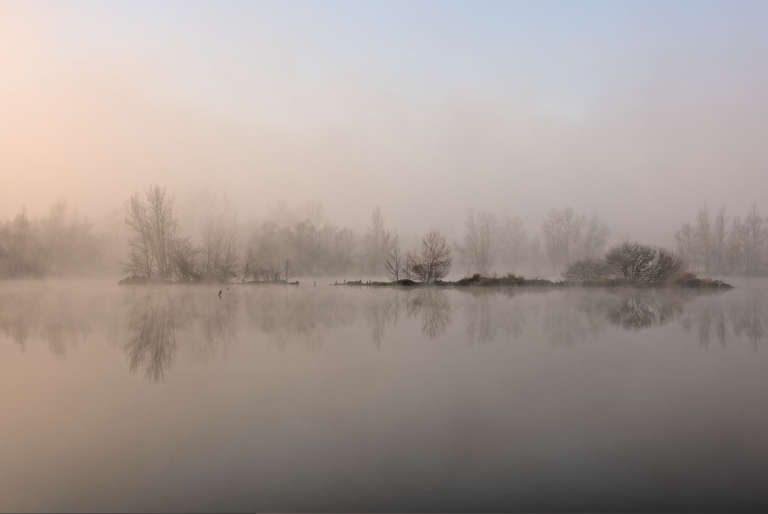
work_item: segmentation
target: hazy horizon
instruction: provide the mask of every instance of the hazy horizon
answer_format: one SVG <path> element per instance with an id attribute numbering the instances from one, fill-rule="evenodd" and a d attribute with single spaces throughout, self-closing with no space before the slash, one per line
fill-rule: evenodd
<path id="1" fill-rule="evenodd" d="M 588 2 L 577 5 L 462 2 L 361 4 L 352 2 L 264 4 L 168 3 L 17 5 L 6 2 L 0 8 L 0 115 L 0 175 L 0 217 L 9 217 L 22 208 L 39 215 L 61 198 L 96 221 L 120 209 L 130 194 L 157 183 L 166 186 L 183 206 L 204 191 L 226 196 L 241 220 L 262 217 L 281 203 L 293 207 L 320 202 L 328 219 L 360 230 L 377 204 L 393 227 L 417 233 L 432 227 L 458 235 L 468 208 L 520 216 L 535 230 L 549 208 L 567 206 L 605 219 L 614 239 L 626 236 L 669 245 L 675 229 L 704 205 L 741 215 L 753 201 L 760 203 L 768 154 L 760 145 L 767 117 L 765 61 L 768 39 L 761 27 L 768 5 L 744 2 L 726 12 L 724 4 L 695 2 L 655 5 Z"/>

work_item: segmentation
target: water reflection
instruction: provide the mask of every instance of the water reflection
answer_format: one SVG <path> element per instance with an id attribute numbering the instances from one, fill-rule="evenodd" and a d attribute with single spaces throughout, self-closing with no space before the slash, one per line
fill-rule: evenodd
<path id="1" fill-rule="evenodd" d="M 364 328 L 368 338 L 377 348 L 397 338 L 439 340 L 449 333 L 471 344 L 512 341 L 525 337 L 539 338 L 553 345 L 569 346 L 594 339 L 607 330 L 637 331 L 678 324 L 705 348 L 716 342 L 723 346 L 732 340 L 745 340 L 756 348 L 768 335 L 768 305 L 765 288 L 747 288 L 718 294 L 687 291 L 618 289 L 614 290 L 567 289 L 542 291 L 421 289 L 411 290 L 332 288 L 231 287 L 221 299 L 207 287 L 144 288 L 127 289 L 110 287 L 85 291 L 42 287 L 4 287 L 0 292 L 0 340 L 14 341 L 23 350 L 33 341 L 43 341 L 54 354 L 63 358 L 67 351 L 94 334 L 117 345 L 125 356 L 130 371 L 156 383 L 165 379 L 180 348 L 204 361 L 225 350 L 232 341 L 265 341 L 284 351 L 290 344 L 317 350 L 330 340 L 359 339 L 358 328 Z M 461 314 L 455 331 L 452 324 L 455 313 Z"/>
<path id="2" fill-rule="evenodd" d="M 615 303 L 607 310 L 607 316 L 610 322 L 623 328 L 636 330 L 645 328 L 655 325 L 662 325 L 682 315 L 684 304 L 693 299 L 691 294 L 683 294 L 678 291 L 661 291 L 648 290 L 646 291 L 637 291 L 622 295 L 617 295 Z"/>
<path id="3" fill-rule="evenodd" d="M 437 338 L 443 334 L 451 321 L 452 309 L 448 296 L 444 290 L 429 288 L 431 289 L 422 289 L 411 292 L 408 296 L 406 303 L 406 311 L 409 318 L 419 318 L 421 322 L 421 331 L 423 335 L 431 339 Z"/>

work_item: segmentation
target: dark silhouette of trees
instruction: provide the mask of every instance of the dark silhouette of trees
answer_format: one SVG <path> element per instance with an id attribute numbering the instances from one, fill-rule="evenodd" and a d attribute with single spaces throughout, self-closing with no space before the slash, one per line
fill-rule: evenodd
<path id="1" fill-rule="evenodd" d="M 452 260 L 451 251 L 444 236 L 435 231 L 429 231 L 422 239 L 419 251 L 408 256 L 407 263 L 410 275 L 425 283 L 430 283 L 443 278 L 447 275 L 450 270 Z"/>

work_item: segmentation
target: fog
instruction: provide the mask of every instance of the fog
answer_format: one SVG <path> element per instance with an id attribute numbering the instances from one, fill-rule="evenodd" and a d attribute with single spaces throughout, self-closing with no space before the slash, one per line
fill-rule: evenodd
<path id="1" fill-rule="evenodd" d="M 703 206 L 742 216 L 753 202 L 763 206 L 767 153 L 763 141 L 768 115 L 766 56 L 768 39 L 759 21 L 765 18 L 766 4 L 745 2 L 724 14 L 725 4 L 681 3 L 673 6 L 591 3 L 582 6 L 440 3 L 361 5 L 347 2 L 203 5 L 132 3 L 121 6 L 86 2 L 57 6 L 4 4 L 0 8 L 0 216 L 7 220 L 21 210 L 40 217 L 61 199 L 93 222 L 99 231 L 119 237 L 129 196 L 156 184 L 168 188 L 187 232 L 193 232 L 202 198 L 216 198 L 241 222 L 259 220 L 281 211 L 310 212 L 334 224 L 364 231 L 374 206 L 380 206 L 387 222 L 406 239 L 434 228 L 458 240 L 469 209 L 520 217 L 531 232 L 539 229 L 549 209 L 569 206 L 587 216 L 597 215 L 609 228 L 612 242 L 630 237 L 656 244 L 674 245 L 674 232 Z"/>

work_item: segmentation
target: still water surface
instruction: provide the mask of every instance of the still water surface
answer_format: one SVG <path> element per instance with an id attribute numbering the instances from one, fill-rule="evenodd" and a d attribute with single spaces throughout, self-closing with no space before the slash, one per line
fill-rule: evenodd
<path id="1" fill-rule="evenodd" d="M 5 282 L 0 293 L 0 510 L 290 510 L 379 511 L 490 510 L 768 510 L 768 282 L 751 281 L 725 293 L 639 290 L 407 290 L 330 287 L 231 286 L 219 300 L 216 287 L 119 287 L 107 282 L 60 282 Z"/>

